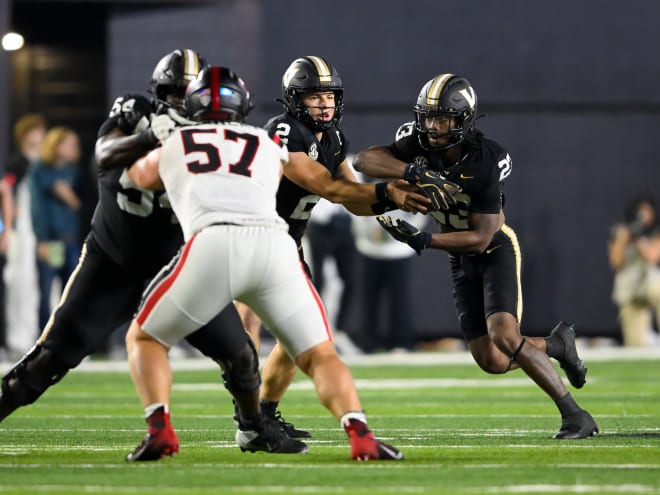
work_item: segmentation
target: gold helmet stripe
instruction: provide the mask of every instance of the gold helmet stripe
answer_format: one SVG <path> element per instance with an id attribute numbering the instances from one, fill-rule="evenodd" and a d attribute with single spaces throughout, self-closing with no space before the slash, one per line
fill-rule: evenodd
<path id="1" fill-rule="evenodd" d="M 199 58 L 194 50 L 188 49 L 183 49 L 183 75 L 184 79 L 188 82 L 195 79 L 200 70 L 200 63 Z"/>
<path id="2" fill-rule="evenodd" d="M 441 94 L 444 87 L 446 83 L 455 74 L 440 74 L 434 78 L 432 82 L 429 87 L 427 94 L 427 99 L 426 104 L 430 106 L 437 106 Z"/>
<path id="3" fill-rule="evenodd" d="M 306 58 L 311 61 L 314 65 L 318 74 L 320 81 L 328 83 L 331 82 L 332 76 L 332 72 L 330 67 L 323 58 L 315 56 L 307 56 Z"/>

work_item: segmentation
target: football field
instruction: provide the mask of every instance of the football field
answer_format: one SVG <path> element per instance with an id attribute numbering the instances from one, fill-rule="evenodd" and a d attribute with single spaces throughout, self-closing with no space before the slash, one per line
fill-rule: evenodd
<path id="1" fill-rule="evenodd" d="M 580 404 L 591 412 L 601 428 L 600 436 L 579 441 L 558 441 L 551 439 L 561 424 L 555 405 L 520 371 L 494 377 L 481 372 L 466 353 L 425 353 L 369 357 L 347 361 L 356 379 L 371 427 L 377 436 L 400 448 L 406 456 L 402 462 L 351 462 L 347 440 L 337 422 L 319 404 L 307 378 L 299 374 L 281 407 L 285 417 L 313 434 L 307 455 L 242 453 L 235 444 L 230 395 L 220 386 L 219 371 L 206 360 L 175 361 L 171 416 L 182 446 L 179 455 L 152 463 L 129 464 L 123 460 L 145 433 L 142 411 L 124 362 L 88 361 L 47 392 L 36 404 L 19 410 L 0 424 L 0 495 L 15 493 L 50 494 L 376 494 L 552 494 L 575 493 L 608 494 L 660 494 L 660 352 L 631 353 L 619 348 L 583 353 L 588 368 L 587 385 L 581 390 L 570 389 Z"/>

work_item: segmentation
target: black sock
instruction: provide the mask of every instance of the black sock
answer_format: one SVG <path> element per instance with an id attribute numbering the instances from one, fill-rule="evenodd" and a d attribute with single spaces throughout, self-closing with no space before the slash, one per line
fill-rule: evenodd
<path id="1" fill-rule="evenodd" d="M 562 417 L 569 416 L 578 413 L 582 411 L 575 401 L 569 392 L 565 396 L 555 401 L 556 404 L 560 412 Z"/>
<path id="2" fill-rule="evenodd" d="M 280 401 L 272 401 L 261 399 L 260 402 L 260 406 L 265 415 L 270 417 L 274 416 Z"/>

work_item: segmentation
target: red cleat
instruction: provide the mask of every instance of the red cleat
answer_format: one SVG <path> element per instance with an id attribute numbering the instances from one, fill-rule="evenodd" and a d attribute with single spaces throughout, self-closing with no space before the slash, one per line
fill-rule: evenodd
<path id="1" fill-rule="evenodd" d="M 170 422 L 169 413 L 165 412 L 164 407 L 160 407 L 146 419 L 149 426 L 147 434 L 133 452 L 129 453 L 126 457 L 126 461 L 132 462 L 141 461 L 154 461 L 166 456 L 171 456 L 175 453 L 179 453 L 179 442 L 176 434 Z"/>
<path id="2" fill-rule="evenodd" d="M 343 427 L 348 435 L 351 446 L 351 458 L 354 460 L 364 461 L 375 460 L 399 460 L 403 459 L 403 455 L 399 450 L 394 447 L 384 443 L 374 437 L 373 431 L 369 430 L 366 424 L 356 419 L 350 419 L 348 425 Z"/>

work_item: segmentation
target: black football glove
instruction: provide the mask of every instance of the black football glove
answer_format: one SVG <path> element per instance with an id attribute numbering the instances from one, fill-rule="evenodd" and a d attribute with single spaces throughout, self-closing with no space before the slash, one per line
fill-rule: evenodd
<path id="1" fill-rule="evenodd" d="M 431 243 L 432 233 L 421 231 L 405 220 L 398 219 L 395 225 L 390 216 L 380 215 L 375 218 L 379 223 L 394 239 L 407 244 L 419 255 L 421 255 L 421 251 L 429 247 Z"/>
<path id="2" fill-rule="evenodd" d="M 149 126 L 151 113 L 153 112 L 153 108 L 150 102 L 144 97 L 140 95 L 125 95 L 116 99 L 110 112 L 109 118 L 116 118 L 118 127 L 127 134 L 136 134 L 143 131 Z"/>
<path id="3" fill-rule="evenodd" d="M 442 175 L 437 172 L 429 170 L 424 170 L 419 181 L 416 185 L 421 188 L 424 194 L 430 199 L 435 210 L 447 210 L 449 206 L 457 203 L 454 194 L 461 191 L 461 187 L 452 182 L 445 179 Z"/>
<path id="4" fill-rule="evenodd" d="M 426 196 L 430 199 L 435 210 L 444 210 L 448 209 L 450 205 L 456 204 L 455 193 L 461 191 L 460 186 L 446 179 L 439 173 L 435 171 L 429 170 L 413 163 L 408 165 L 404 173 L 404 179 L 418 186 Z"/>

